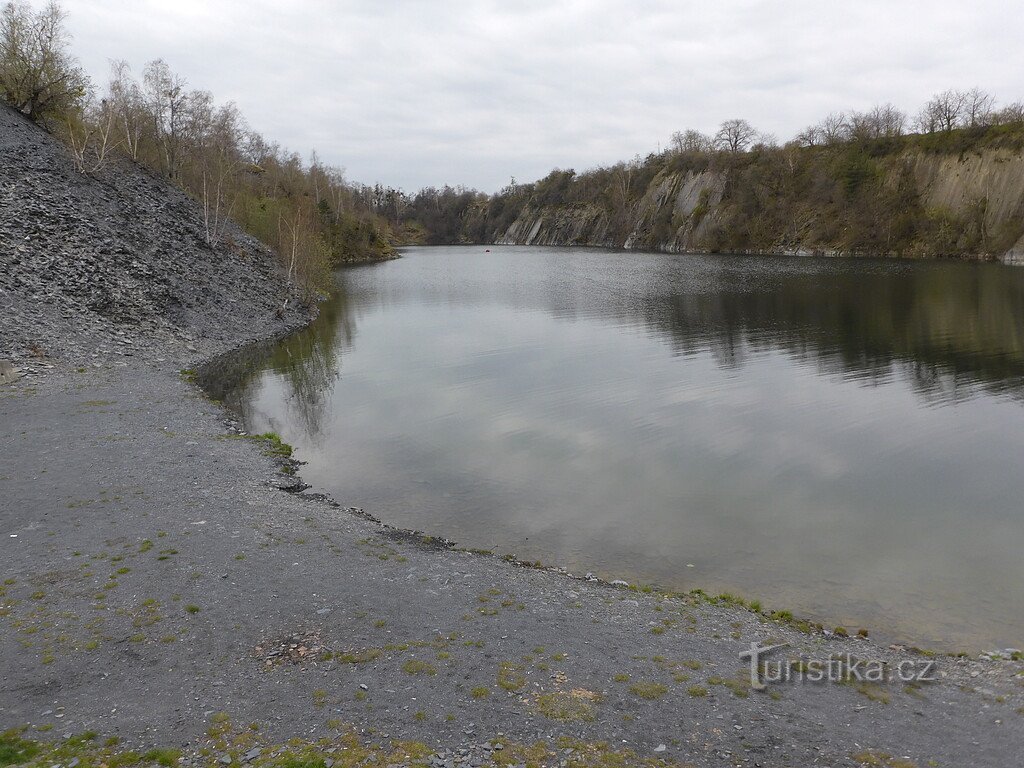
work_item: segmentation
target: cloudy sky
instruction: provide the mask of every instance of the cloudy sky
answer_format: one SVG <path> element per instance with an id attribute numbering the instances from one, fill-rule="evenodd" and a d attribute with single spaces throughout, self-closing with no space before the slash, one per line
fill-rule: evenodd
<path id="1" fill-rule="evenodd" d="M 913 111 L 934 92 L 950 87 L 982 86 L 1007 101 L 1024 99 L 1024 5 L 1017 0 L 898 2 L 891 0 L 826 3 L 821 0 L 473 0 L 274 0 L 64 0 L 77 55 L 95 80 L 105 82 L 110 59 L 126 58 L 138 72 L 147 60 L 161 56 L 194 87 L 210 90 L 219 101 L 235 100 L 256 131 L 306 156 L 315 147 L 324 161 L 344 167 L 353 181 L 386 183 L 411 191 L 425 185 L 462 184 L 493 192 L 513 176 L 524 182 L 544 175 L 553 167 L 584 169 L 656 150 L 679 128 L 693 127 L 710 132 L 725 118 L 743 117 L 784 139 L 832 110 L 863 109 L 886 100 Z"/>

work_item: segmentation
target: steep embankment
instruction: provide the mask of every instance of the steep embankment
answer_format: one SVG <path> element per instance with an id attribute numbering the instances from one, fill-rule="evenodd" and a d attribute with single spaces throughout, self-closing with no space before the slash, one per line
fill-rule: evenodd
<path id="1" fill-rule="evenodd" d="M 584 245 L 682 252 L 692 251 L 757 252 L 997 259 L 1010 263 L 1024 263 L 1024 155 L 1019 148 L 991 145 L 964 151 L 933 151 L 908 142 L 896 147 L 785 148 L 729 157 L 721 155 L 651 157 L 640 168 L 613 168 L 610 180 L 600 184 L 574 179 L 551 193 L 553 175 L 538 183 L 510 226 L 493 232 L 496 242 L 506 244 Z"/>
<path id="2" fill-rule="evenodd" d="M 267 335 L 300 321 L 308 313 L 297 305 L 271 251 L 232 225 L 214 248 L 205 243 L 201 206 L 178 189 L 127 160 L 116 160 L 95 175 L 80 174 L 63 145 L 8 107 L 0 107 L 0 312 L 0 358 L 26 361 L 52 358 L 82 364 L 175 347 L 205 353 L 246 338 Z"/>

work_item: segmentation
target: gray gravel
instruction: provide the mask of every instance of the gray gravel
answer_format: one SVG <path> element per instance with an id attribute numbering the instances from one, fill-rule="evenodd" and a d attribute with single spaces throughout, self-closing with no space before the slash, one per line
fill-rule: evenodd
<path id="1" fill-rule="evenodd" d="M 465 551 L 379 523 L 344 502 L 293 491 L 296 462 L 268 455 L 268 444 L 243 437 L 234 419 L 178 372 L 250 338 L 278 334 L 304 317 L 272 317 L 284 287 L 257 248 L 238 262 L 190 243 L 191 203 L 134 170 L 104 181 L 72 179 L 36 156 L 56 151 L 49 139 L 0 110 L 0 191 L 4 258 L 27 241 L 4 275 L 2 353 L 28 374 L 0 385 L 0 727 L 30 724 L 37 738 L 92 730 L 132 747 L 201 745 L 212 722 L 254 723 L 267 741 L 325 738 L 338 720 L 375 739 L 419 739 L 438 751 L 426 761 L 431 766 L 488 765 L 505 744 L 557 743 L 561 736 L 633 749 L 637 754 L 697 765 L 854 765 L 853 757 L 871 749 L 924 766 L 1008 766 L 1019 760 L 1024 739 L 1024 664 L 1002 659 L 937 659 L 940 679 L 925 686 L 782 683 L 761 692 L 745 688 L 738 654 L 754 642 L 789 642 L 780 656 L 821 659 L 845 651 L 862 658 L 920 662 L 927 657 L 860 639 L 803 633 L 743 608 L 642 591 Z M 112 206 L 137 205 L 161 224 L 148 234 L 115 217 L 108 231 L 95 210 L 81 226 L 57 228 L 79 206 L 80 187 L 108 189 Z M 34 199 L 70 207 L 55 219 L 26 218 Z M 203 765 L 243 761 L 244 751 L 196 759 Z M 114 244 L 105 251 L 90 250 L 94 228 Z M 25 165 L 20 176 L 8 167 L 12 155 Z M 94 295 L 95 282 L 120 286 Z M 573 758 L 557 748 L 553 765 Z M 37 339 L 37 358 L 24 348 Z"/>

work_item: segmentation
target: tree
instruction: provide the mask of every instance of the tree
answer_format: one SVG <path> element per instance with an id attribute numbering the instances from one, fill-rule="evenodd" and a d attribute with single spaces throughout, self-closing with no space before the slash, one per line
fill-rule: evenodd
<path id="1" fill-rule="evenodd" d="M 993 113 L 991 117 L 991 122 L 996 125 L 1002 125 L 1018 123 L 1024 123 L 1024 102 L 1018 101 L 1010 104 Z"/>
<path id="2" fill-rule="evenodd" d="M 977 87 L 963 93 L 963 110 L 962 121 L 966 127 L 974 127 L 990 124 L 995 100 L 993 96 Z"/>
<path id="3" fill-rule="evenodd" d="M 859 113 L 855 112 L 851 114 L 847 121 L 847 129 L 848 137 L 853 140 L 863 141 L 881 138 L 890 138 L 902 135 L 906 122 L 906 114 L 891 104 L 877 105 L 867 112 Z"/>
<path id="4" fill-rule="evenodd" d="M 807 127 L 796 136 L 794 140 L 797 146 L 808 147 L 813 147 L 824 143 L 822 132 L 817 124 Z"/>
<path id="5" fill-rule="evenodd" d="M 119 135 L 119 144 L 133 160 L 139 161 L 142 139 L 147 125 L 150 121 L 141 88 L 131 75 L 129 64 L 121 59 L 111 63 L 111 78 L 108 88 L 107 100 L 116 121 Z"/>
<path id="6" fill-rule="evenodd" d="M 869 113 L 876 137 L 895 137 L 900 136 L 904 133 L 907 123 L 907 114 L 892 104 L 888 103 L 883 105 L 876 105 Z"/>
<path id="7" fill-rule="evenodd" d="M 846 140 L 849 134 L 849 127 L 846 115 L 842 112 L 831 113 L 818 123 L 816 127 L 822 143 L 826 145 L 832 145 L 840 143 Z"/>
<path id="8" fill-rule="evenodd" d="M 205 238 L 207 243 L 212 246 L 218 243 L 234 208 L 234 197 L 238 182 L 238 175 L 243 164 L 243 159 L 238 151 L 245 130 L 243 118 L 234 103 L 228 103 L 211 114 L 201 136 L 201 144 L 197 149 L 198 159 L 201 164 L 202 187 L 201 200 L 203 205 Z"/>
<path id="9" fill-rule="evenodd" d="M 932 97 L 921 110 L 917 118 L 917 128 L 922 132 L 928 133 L 938 131 L 949 132 L 958 126 L 965 111 L 966 96 L 963 92 L 949 89 Z"/>
<path id="10" fill-rule="evenodd" d="M 73 111 L 68 113 L 64 121 L 63 137 L 68 145 L 80 173 L 95 173 L 104 167 L 109 157 L 118 147 L 115 128 L 115 114 L 109 101 L 105 99 L 97 103 L 89 103 L 82 112 Z"/>
<path id="11" fill-rule="evenodd" d="M 677 131 L 672 134 L 671 140 L 674 151 L 679 154 L 686 153 L 691 153 L 706 152 L 711 150 L 713 146 L 713 142 L 711 138 L 697 130 L 692 129 L 688 129 L 682 132 Z"/>
<path id="12" fill-rule="evenodd" d="M 185 89 L 186 81 L 172 72 L 163 59 L 157 59 L 147 64 L 144 74 L 145 93 L 156 136 L 161 148 L 164 160 L 165 172 L 169 178 L 175 179 L 178 173 L 188 95 Z"/>
<path id="13" fill-rule="evenodd" d="M 88 79 L 67 51 L 69 39 L 64 26 L 65 13 L 56 2 L 50 2 L 36 14 L 25 0 L 18 0 L 6 3 L 0 13 L 0 94 L 5 102 L 37 122 L 44 122 L 50 119 L 62 120 L 81 105 L 89 89 Z"/>
<path id="14" fill-rule="evenodd" d="M 758 135 L 758 131 L 747 121 L 743 119 L 730 119 L 722 123 L 715 137 L 715 144 L 721 149 L 731 152 L 736 153 L 745 151 Z"/>

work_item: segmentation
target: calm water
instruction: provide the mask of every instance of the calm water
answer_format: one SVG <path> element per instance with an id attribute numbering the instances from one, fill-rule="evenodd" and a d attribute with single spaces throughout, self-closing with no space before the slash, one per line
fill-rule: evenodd
<path id="1" fill-rule="evenodd" d="M 308 483 L 391 523 L 604 577 L 733 592 L 833 624 L 868 628 L 891 639 L 948 648 L 1024 645 L 1024 271 L 992 265 L 634 254 L 563 248 L 410 248 L 402 260 L 340 271 L 338 292 L 312 328 L 222 374 L 219 393 L 241 410 L 252 431 L 275 430 L 296 447 Z"/>

